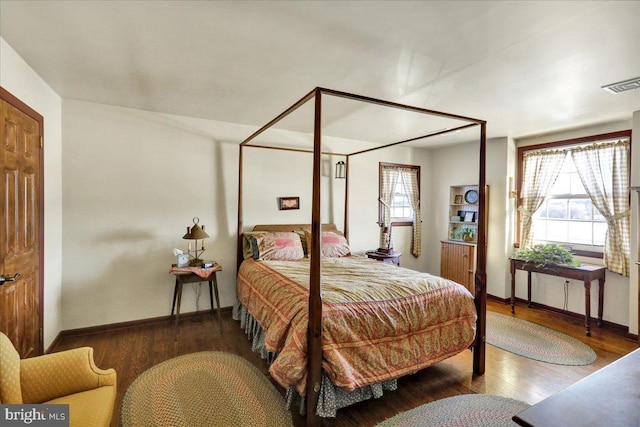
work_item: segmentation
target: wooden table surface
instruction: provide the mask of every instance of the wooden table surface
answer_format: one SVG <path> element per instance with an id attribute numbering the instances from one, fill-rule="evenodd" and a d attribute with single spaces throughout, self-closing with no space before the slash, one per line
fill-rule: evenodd
<path id="1" fill-rule="evenodd" d="M 640 426 L 640 349 L 638 349 L 559 392 L 536 404 L 513 417 L 514 421 L 522 426 L 537 427 L 623 427 Z"/>

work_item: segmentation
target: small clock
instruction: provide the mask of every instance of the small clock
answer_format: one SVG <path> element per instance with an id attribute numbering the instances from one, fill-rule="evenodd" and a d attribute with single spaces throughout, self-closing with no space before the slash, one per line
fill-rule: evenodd
<path id="1" fill-rule="evenodd" d="M 475 190 L 470 190 L 465 193 L 464 198 L 466 202 L 470 204 L 474 204 L 478 202 L 478 200 L 479 196 L 477 191 Z"/>

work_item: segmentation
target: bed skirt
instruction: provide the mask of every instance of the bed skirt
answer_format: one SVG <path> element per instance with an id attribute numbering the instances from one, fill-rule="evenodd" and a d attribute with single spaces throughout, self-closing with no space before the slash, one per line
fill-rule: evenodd
<path id="1" fill-rule="evenodd" d="M 319 399 L 316 409 L 316 414 L 321 417 L 335 417 L 338 409 L 369 399 L 381 397 L 385 391 L 392 391 L 397 389 L 397 379 L 390 380 L 349 391 L 343 388 L 334 385 L 327 374 L 323 370 Z M 265 333 L 256 320 L 241 303 L 237 301 L 233 308 L 233 319 L 240 321 L 240 327 L 244 330 L 252 344 L 252 351 L 257 353 L 270 364 L 275 360 L 278 354 L 267 351 L 265 344 Z M 286 392 L 287 410 L 297 406 L 301 415 L 305 415 L 305 397 L 300 395 L 291 385 Z"/>

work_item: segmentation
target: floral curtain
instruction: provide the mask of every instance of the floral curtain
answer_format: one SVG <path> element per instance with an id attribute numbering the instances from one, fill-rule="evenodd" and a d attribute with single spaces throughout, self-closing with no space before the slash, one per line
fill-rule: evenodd
<path id="1" fill-rule="evenodd" d="M 527 152 L 524 155 L 524 160 L 522 186 L 521 196 L 522 200 L 519 210 L 522 216 L 521 227 L 520 248 L 524 249 L 533 245 L 532 221 L 532 216 L 544 202 L 548 193 L 557 179 L 567 154 L 565 150 L 542 150 Z"/>
<path id="2" fill-rule="evenodd" d="M 629 140 L 574 148 L 570 151 L 579 176 L 586 191 L 594 205 L 607 220 L 608 227 L 605 240 L 604 263 L 609 270 L 629 277 L 630 267 L 630 212 L 628 192 L 629 180 L 628 162 L 629 154 Z"/>

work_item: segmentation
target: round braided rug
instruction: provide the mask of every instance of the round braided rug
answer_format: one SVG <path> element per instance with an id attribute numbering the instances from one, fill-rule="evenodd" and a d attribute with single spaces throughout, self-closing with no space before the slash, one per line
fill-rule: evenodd
<path id="1" fill-rule="evenodd" d="M 505 427 L 518 426 L 510 418 L 531 406 L 518 400 L 492 395 L 472 394 L 451 397 L 429 403 L 399 414 L 377 425 L 380 427 Z"/>
<path id="2" fill-rule="evenodd" d="M 591 364 L 596 358 L 596 354 L 590 347 L 578 340 L 567 335 L 527 321 L 503 314 L 487 311 L 486 342 L 507 351 L 532 359 L 553 364 L 578 366 Z"/>
<path id="3" fill-rule="evenodd" d="M 123 401 L 121 421 L 123 426 L 168 426 L 172 427 L 251 426 L 292 426 L 291 414 L 286 410 L 284 399 L 269 380 L 257 368 L 241 357 L 223 352 L 200 352 L 173 358 L 152 367 L 140 375 L 128 388 Z"/>

